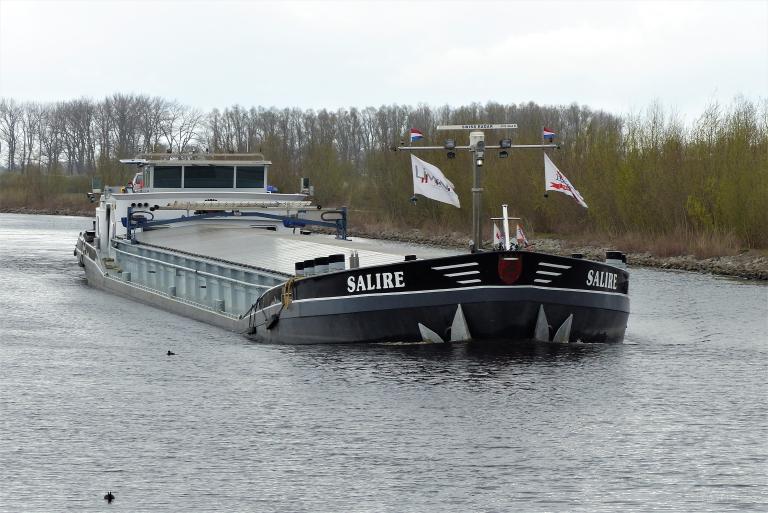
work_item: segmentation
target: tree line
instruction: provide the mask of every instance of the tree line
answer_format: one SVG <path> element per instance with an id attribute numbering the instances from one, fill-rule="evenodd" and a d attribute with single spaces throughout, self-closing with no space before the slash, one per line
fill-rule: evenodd
<path id="1" fill-rule="evenodd" d="M 288 193 L 297 189 L 299 177 L 309 176 L 323 205 L 346 204 L 366 220 L 385 221 L 395 226 L 468 232 L 471 215 L 471 160 L 467 153 L 448 160 L 446 152 L 420 153 L 420 157 L 440 167 L 456 187 L 463 209 L 422 199 L 413 205 L 409 154 L 390 150 L 406 141 L 409 128 L 418 128 L 425 134 L 424 145 L 441 145 L 448 136 L 465 145 L 467 133 L 436 132 L 438 124 L 517 123 L 520 128 L 504 132 L 486 132 L 487 145 L 509 136 L 517 144 L 539 143 L 543 126 L 556 130 L 561 147 L 549 155 L 586 199 L 590 209 L 583 209 L 567 196 L 552 193 L 545 199 L 542 150 L 512 150 L 509 159 L 500 159 L 490 151 L 483 168 L 485 217 L 497 216 L 502 203 L 508 203 L 513 214 L 522 217 L 529 230 L 562 234 L 588 231 L 610 236 L 632 233 L 651 238 L 678 234 L 734 237 L 741 246 L 768 248 L 768 102 L 738 98 L 725 107 L 714 103 L 689 124 L 654 104 L 638 114 L 620 116 L 578 105 L 543 106 L 533 103 L 507 104 L 493 103 L 443 107 L 391 105 L 331 110 L 232 106 L 207 112 L 162 98 L 131 94 L 115 94 L 98 101 L 86 98 L 53 103 L 18 102 L 8 98 L 0 99 L 0 154 L 8 173 L 17 176 L 16 186 L 39 177 L 101 177 L 105 183 L 122 184 L 132 171 L 117 160 L 149 152 L 263 153 L 273 164 L 269 179 Z"/>

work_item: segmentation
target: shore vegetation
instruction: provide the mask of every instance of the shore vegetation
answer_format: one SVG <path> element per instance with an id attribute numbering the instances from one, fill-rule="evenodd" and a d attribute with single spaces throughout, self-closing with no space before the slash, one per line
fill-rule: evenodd
<path id="1" fill-rule="evenodd" d="M 563 194 L 545 194 L 542 152 L 513 150 L 509 159 L 498 159 L 491 151 L 482 170 L 485 190 L 483 208 L 485 218 L 499 215 L 501 203 L 509 203 L 511 215 L 521 217 L 530 238 L 544 233 L 563 239 L 608 241 L 621 249 L 652 251 L 660 256 L 685 254 L 707 257 L 768 248 L 768 101 L 737 98 L 729 105 L 712 104 L 696 119 L 685 122 L 656 103 L 636 114 L 621 116 L 579 105 L 543 106 L 532 103 L 507 104 L 493 103 L 443 107 L 388 105 L 358 109 L 312 110 L 232 106 L 207 112 L 158 97 L 118 93 L 100 100 L 83 98 L 53 103 L 22 103 L 10 98 L 0 99 L 0 159 L 0 210 L 86 212 L 92 209 L 85 196 L 94 178 L 105 184 L 125 185 L 135 170 L 117 161 L 148 152 L 262 153 L 273 164 L 269 179 L 283 191 L 297 191 L 300 177 L 310 177 L 321 205 L 349 205 L 357 221 L 369 227 L 416 228 L 425 233 L 469 233 L 472 211 L 423 199 L 413 204 L 409 153 L 391 151 L 406 140 L 412 126 L 425 134 L 424 145 L 441 145 L 445 137 L 467 137 L 434 130 L 440 124 L 517 122 L 519 129 L 503 133 L 486 132 L 487 144 L 496 144 L 492 137 L 511 137 L 516 144 L 539 144 L 543 126 L 556 130 L 561 149 L 550 153 L 553 160 L 583 195 L 590 207 L 585 209 Z M 471 205 L 471 163 L 467 153 L 448 160 L 446 152 L 420 153 L 420 157 L 438 166 L 454 184 L 464 206 Z"/>

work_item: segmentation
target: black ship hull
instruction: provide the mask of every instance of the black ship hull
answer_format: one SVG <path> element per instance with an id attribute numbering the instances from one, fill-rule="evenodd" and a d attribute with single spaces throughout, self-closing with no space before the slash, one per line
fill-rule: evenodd
<path id="1" fill-rule="evenodd" d="M 603 263 L 531 252 L 512 252 L 479 253 L 348 270 L 293 280 L 264 294 L 249 315 L 249 336 L 260 341 L 301 344 L 324 343 L 402 342 L 465 340 L 532 339 L 565 342 L 596 342 L 617 343 L 623 340 L 629 313 L 628 274 L 625 270 Z"/>

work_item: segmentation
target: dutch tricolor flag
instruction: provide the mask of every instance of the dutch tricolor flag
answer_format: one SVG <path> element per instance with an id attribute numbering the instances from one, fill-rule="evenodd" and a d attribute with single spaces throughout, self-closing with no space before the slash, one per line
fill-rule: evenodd
<path id="1" fill-rule="evenodd" d="M 419 130 L 415 128 L 411 128 L 413 129 L 410 129 L 410 142 L 412 142 L 420 140 L 424 138 L 424 137 L 423 133 Z"/>
<path id="2" fill-rule="evenodd" d="M 556 135 L 556 133 L 552 130 L 545 127 L 543 129 L 543 138 L 546 140 L 553 140 Z"/>

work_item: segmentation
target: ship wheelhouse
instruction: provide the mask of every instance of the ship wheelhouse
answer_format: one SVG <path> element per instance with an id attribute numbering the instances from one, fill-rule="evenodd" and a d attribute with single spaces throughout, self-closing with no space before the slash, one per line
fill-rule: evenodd
<path id="1" fill-rule="evenodd" d="M 141 168 L 132 182 L 134 192 L 200 191 L 201 189 L 223 191 L 258 192 L 270 192 L 271 188 L 268 184 L 268 170 L 271 162 L 262 159 L 254 160 L 212 160 L 202 158 L 193 160 L 149 159 L 140 163 Z"/>
<path id="2" fill-rule="evenodd" d="M 153 154 L 138 155 L 135 159 L 121 159 L 121 163 L 137 166 L 137 171 L 131 183 L 118 188 L 106 188 L 97 209 L 98 228 L 97 235 L 102 241 L 114 236 L 126 236 L 128 211 L 138 215 L 143 209 L 145 218 L 156 220 L 171 219 L 179 216 L 178 208 L 174 211 L 164 209 L 179 205 L 190 205 L 190 212 L 200 210 L 193 205 L 214 201 L 223 204 L 237 205 L 232 210 L 246 210 L 250 204 L 266 201 L 303 201 L 307 195 L 300 193 L 280 194 L 275 186 L 268 185 L 270 162 L 259 153 L 237 154 L 186 153 L 182 154 Z"/>

